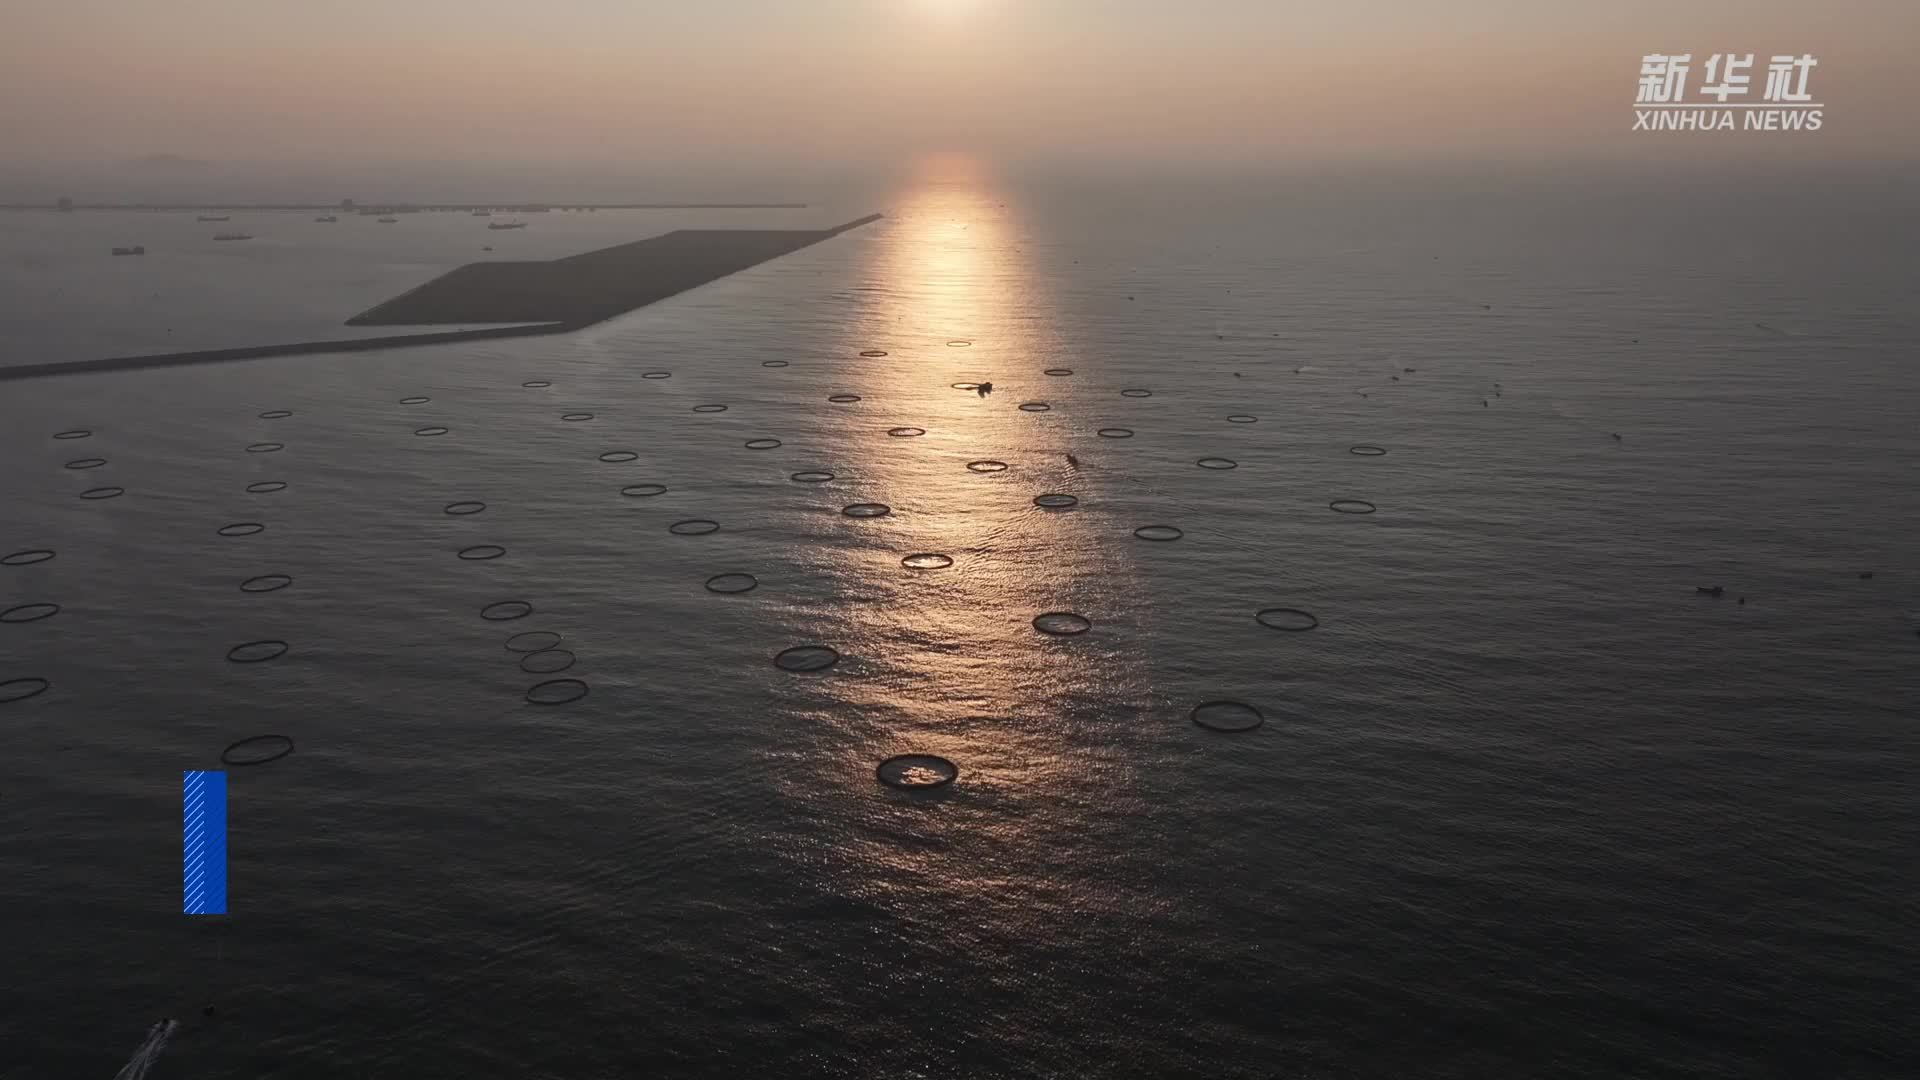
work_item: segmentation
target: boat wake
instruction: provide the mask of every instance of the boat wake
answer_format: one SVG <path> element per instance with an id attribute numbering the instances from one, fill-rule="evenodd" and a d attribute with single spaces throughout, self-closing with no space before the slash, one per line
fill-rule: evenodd
<path id="1" fill-rule="evenodd" d="M 173 1034 L 179 1028 L 176 1021 L 169 1019 L 154 1024 L 143 1043 L 128 1062 L 116 1075 L 115 1080 L 143 1080 L 159 1060 Z"/>

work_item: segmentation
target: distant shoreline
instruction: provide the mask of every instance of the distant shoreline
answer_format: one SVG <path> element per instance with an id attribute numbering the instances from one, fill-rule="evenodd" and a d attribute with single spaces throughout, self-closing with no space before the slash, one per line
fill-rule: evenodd
<path id="1" fill-rule="evenodd" d="M 480 211 L 533 212 L 545 210 L 664 210 L 691 209 L 808 209 L 809 203 L 558 203 L 528 202 L 508 203 L 419 203 L 357 202 L 351 205 L 306 203 L 293 204 L 233 203 L 75 203 L 67 207 L 43 203 L 0 203 L 0 210 L 61 212 L 103 210 L 177 212 L 202 211 L 286 211 L 309 212 L 418 211 L 423 212 Z"/>

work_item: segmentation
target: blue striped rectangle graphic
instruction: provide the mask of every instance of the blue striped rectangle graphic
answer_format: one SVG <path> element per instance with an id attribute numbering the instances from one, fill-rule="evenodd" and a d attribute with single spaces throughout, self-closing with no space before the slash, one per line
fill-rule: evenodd
<path id="1" fill-rule="evenodd" d="M 185 771 L 183 775 L 183 861 L 184 913 L 191 915 L 227 915 L 227 786 L 225 773 L 220 771 Z"/>

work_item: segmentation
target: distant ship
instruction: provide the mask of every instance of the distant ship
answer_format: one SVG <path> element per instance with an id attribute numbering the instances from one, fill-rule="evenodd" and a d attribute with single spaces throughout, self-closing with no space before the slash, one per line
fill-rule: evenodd
<path id="1" fill-rule="evenodd" d="M 112 254 L 116 256 L 137 255 L 143 255 L 147 252 L 144 246 L 138 245 L 126 247 L 116 247 L 112 248 Z"/>
<path id="2" fill-rule="evenodd" d="M 472 216 L 479 217 L 491 217 L 491 211 L 480 210 L 472 211 Z"/>
<path id="3" fill-rule="evenodd" d="M 332 215 L 315 217 L 314 221 L 318 223 L 333 223 L 337 222 L 337 217 Z"/>
<path id="4" fill-rule="evenodd" d="M 215 235 L 213 239 L 217 241 L 227 241 L 248 240 L 253 238 L 251 234 L 239 233 L 223 233 Z"/>
<path id="5" fill-rule="evenodd" d="M 398 218 L 390 217 L 381 217 L 377 219 L 378 223 L 397 223 Z"/>
<path id="6" fill-rule="evenodd" d="M 491 230 L 501 230 L 522 229 L 526 227 L 526 222 L 516 222 L 512 223 L 491 223 L 486 227 Z"/>
<path id="7" fill-rule="evenodd" d="M 230 216 L 200 216 L 196 219 L 201 222 L 224 222 L 230 220 Z"/>

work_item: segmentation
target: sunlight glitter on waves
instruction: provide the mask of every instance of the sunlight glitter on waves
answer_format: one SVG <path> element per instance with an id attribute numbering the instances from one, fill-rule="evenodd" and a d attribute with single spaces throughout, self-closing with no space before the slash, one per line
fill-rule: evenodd
<path id="1" fill-rule="evenodd" d="M 884 502 L 896 510 L 888 516 L 819 523 L 836 536 L 817 548 L 840 602 L 808 612 L 808 624 L 847 658 L 832 671 L 780 684 L 781 711 L 793 716 L 798 748 L 781 748 L 781 794 L 809 814 L 836 822 L 831 847 L 816 852 L 855 895 L 917 890 L 901 876 L 935 880 L 948 897 L 1009 888 L 1005 878 L 941 853 L 886 840 L 904 830 L 966 845 L 969 837 L 1029 853 L 1066 846 L 1101 829 L 1102 808 L 1126 804 L 1137 764 L 1111 740 L 1115 715 L 1147 712 L 1150 693 L 1139 654 L 1140 610 L 1132 538 L 1090 512 L 1074 517 L 1037 509 L 1032 499 L 1043 490 L 1082 490 L 1069 473 L 1063 417 L 1019 411 L 1020 395 L 1045 381 L 1051 301 L 1014 244 L 1014 216 L 977 160 L 931 159 L 891 215 L 891 229 L 874 248 L 872 305 L 832 389 L 859 399 L 819 432 L 854 475 L 834 493 L 835 502 Z M 957 782 L 925 792 L 898 792 L 879 783 L 877 764 L 901 753 L 940 755 L 958 767 Z M 1038 614 L 1068 609 L 1086 614 L 1095 630 L 1072 638 L 1045 635 L 1032 624 Z M 991 457 L 1013 464 L 1004 474 L 969 471 L 968 462 Z M 955 380 L 994 380 L 993 397 L 953 389 Z M 947 554 L 953 565 L 901 565 L 915 552 Z M 887 438 L 887 429 L 926 429 L 923 437 Z M 1028 882 L 1034 888 L 1066 888 L 1070 882 Z"/>
<path id="2" fill-rule="evenodd" d="M 1016 316 L 1049 314 L 1051 304 L 1015 246 L 1015 212 L 1002 195 L 987 164 L 965 155 L 940 153 L 921 160 L 911 181 L 888 212 L 893 224 L 886 234 L 872 277 L 890 288 L 884 305 L 870 314 L 877 333 L 903 335 L 916 346 L 964 340 L 996 357 L 1016 356 L 1037 346 L 1029 321 Z M 984 363 L 988 357 L 955 348 L 955 356 L 931 358 L 961 365 Z"/>

